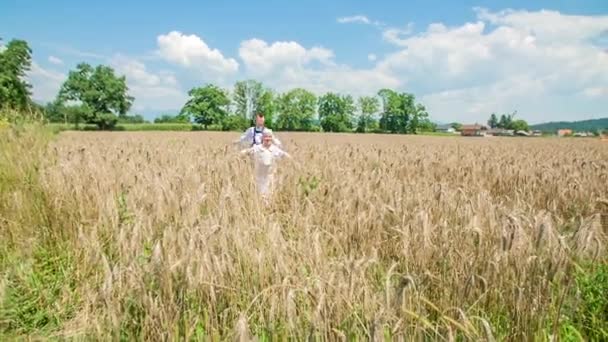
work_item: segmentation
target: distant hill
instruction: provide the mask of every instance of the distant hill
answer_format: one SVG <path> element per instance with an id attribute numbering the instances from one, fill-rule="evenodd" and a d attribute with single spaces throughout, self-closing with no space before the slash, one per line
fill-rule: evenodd
<path id="1" fill-rule="evenodd" d="M 587 131 L 608 130 L 608 118 L 595 119 L 569 122 L 564 121 L 543 123 L 529 126 L 533 130 L 539 130 L 545 132 L 554 132 L 559 129 L 571 129 L 576 132 L 579 131 Z"/>

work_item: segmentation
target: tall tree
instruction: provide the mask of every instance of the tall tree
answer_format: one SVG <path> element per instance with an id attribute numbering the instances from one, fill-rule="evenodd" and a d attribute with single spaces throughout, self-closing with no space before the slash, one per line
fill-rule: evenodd
<path id="1" fill-rule="evenodd" d="M 226 91 L 214 85 L 209 84 L 205 86 L 191 89 L 188 94 L 190 98 L 181 110 L 181 114 L 191 115 L 196 123 L 202 124 L 207 129 L 210 124 L 220 124 L 226 117 L 228 113 L 227 109 L 230 103 L 228 95 Z"/>
<path id="2" fill-rule="evenodd" d="M 285 130 L 311 130 L 313 125 L 313 120 L 316 113 L 316 96 L 312 93 L 302 88 L 296 88 L 280 96 L 278 100 L 278 117 L 275 125 L 278 129 Z"/>
<path id="3" fill-rule="evenodd" d="M 424 117 L 426 112 L 423 107 L 416 108 L 414 95 L 407 93 L 398 93 L 389 89 L 381 89 L 378 94 L 382 100 L 382 110 L 380 122 L 380 127 L 385 130 L 395 133 L 413 133 L 417 132 L 420 121 L 420 116 Z"/>
<path id="4" fill-rule="evenodd" d="M 408 108 L 409 112 L 410 111 L 409 132 L 416 134 L 420 131 L 430 131 L 434 130 L 433 124 L 430 121 L 428 114 L 424 105 L 420 104 L 416 104 L 416 105 Z M 412 97 L 413 100 L 413 94 Z"/>
<path id="5" fill-rule="evenodd" d="M 370 96 L 363 96 L 358 99 L 359 115 L 357 123 L 357 132 L 365 132 L 373 126 L 374 126 L 375 122 L 373 115 L 377 113 L 379 109 L 379 102 L 378 98 Z"/>
<path id="6" fill-rule="evenodd" d="M 324 131 L 335 132 L 343 132 L 352 130 L 353 125 L 354 103 L 353 98 L 349 95 L 342 96 L 331 92 L 320 97 L 318 101 L 319 106 L 318 111 L 321 126 Z"/>
<path id="7" fill-rule="evenodd" d="M 497 127 L 505 129 L 514 129 L 512 128 L 513 122 L 513 120 L 516 114 L 516 112 L 514 112 L 510 114 L 502 114 L 498 123 Z"/>
<path id="8" fill-rule="evenodd" d="M 381 129 L 386 131 L 397 132 L 397 118 L 400 99 L 399 98 L 398 93 L 390 89 L 382 89 L 378 92 L 378 96 L 381 98 L 382 104 L 382 110 L 380 119 L 379 124 Z"/>
<path id="9" fill-rule="evenodd" d="M 11 40 L 6 46 L 0 47 L 0 106 L 6 106 L 10 108 L 22 110 L 27 108 L 31 102 L 31 85 L 26 82 L 24 78 L 31 65 L 31 54 L 32 52 L 26 41 L 21 40 Z"/>
<path id="10" fill-rule="evenodd" d="M 492 128 L 497 128 L 499 123 L 497 117 L 495 113 L 492 113 L 488 121 L 488 126 L 490 126 Z"/>
<path id="11" fill-rule="evenodd" d="M 79 63 L 75 70 L 69 72 L 67 80 L 62 84 L 57 99 L 60 104 L 70 101 L 81 102 L 88 110 L 83 113 L 84 122 L 97 124 L 101 129 L 110 128 L 117 122 L 117 116 L 125 116 L 132 105 L 134 98 L 128 95 L 128 89 L 125 76 L 117 76 L 112 68 L 108 66 L 100 65 L 94 68 L 86 63 Z"/>
<path id="12" fill-rule="evenodd" d="M 257 105 L 257 111 L 263 113 L 265 118 L 265 126 L 270 128 L 274 128 L 275 119 L 274 114 L 276 111 L 276 101 L 275 94 L 271 90 L 267 89 L 262 93 L 259 99 Z"/>
<path id="13" fill-rule="evenodd" d="M 263 85 L 259 82 L 254 80 L 247 80 L 243 81 L 239 81 L 235 83 L 233 95 L 233 102 L 235 106 L 235 113 L 249 120 L 253 120 L 255 115 L 259 110 L 260 99 L 264 93 Z"/>

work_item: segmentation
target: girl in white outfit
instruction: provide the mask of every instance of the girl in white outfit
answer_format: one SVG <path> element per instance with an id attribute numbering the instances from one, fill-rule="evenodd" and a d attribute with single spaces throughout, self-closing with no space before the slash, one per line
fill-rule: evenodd
<path id="1" fill-rule="evenodd" d="M 290 155 L 279 147 L 273 144 L 273 134 L 271 130 L 265 128 L 262 134 L 262 144 L 256 145 L 241 151 L 241 155 L 249 155 L 253 157 L 254 163 L 254 173 L 257 186 L 263 197 L 266 198 L 272 193 L 275 179 L 276 165 L 276 161 L 284 157 L 291 158 Z"/>

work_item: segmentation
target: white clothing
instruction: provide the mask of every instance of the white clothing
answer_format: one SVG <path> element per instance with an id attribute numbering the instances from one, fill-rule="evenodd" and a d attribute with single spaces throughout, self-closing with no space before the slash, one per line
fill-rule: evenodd
<path id="1" fill-rule="evenodd" d="M 244 145 L 250 146 L 252 145 L 261 145 L 262 141 L 263 131 L 265 128 L 250 127 L 242 134 L 238 142 Z M 282 147 L 282 143 L 273 135 L 273 145 L 280 147 Z"/>
<path id="2" fill-rule="evenodd" d="M 290 157 L 290 155 L 279 147 L 275 145 L 271 145 L 267 148 L 262 145 L 255 145 L 247 149 L 241 151 L 242 154 L 247 154 L 252 156 L 254 161 L 254 177 L 259 190 L 263 196 L 269 195 L 273 189 L 276 166 L 276 161 L 284 157 Z"/>

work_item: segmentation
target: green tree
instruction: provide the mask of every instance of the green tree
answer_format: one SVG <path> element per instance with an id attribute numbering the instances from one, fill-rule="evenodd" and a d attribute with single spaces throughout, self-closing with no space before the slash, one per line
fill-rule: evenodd
<path id="1" fill-rule="evenodd" d="M 190 98 L 186 103 L 180 112 L 183 114 L 191 115 L 196 123 L 202 124 L 206 130 L 210 124 L 221 124 L 222 122 L 228 114 L 227 109 L 230 103 L 230 101 L 226 91 L 212 84 L 209 84 L 205 86 L 191 89 L 188 94 Z"/>
<path id="2" fill-rule="evenodd" d="M 433 132 L 437 126 L 431 122 L 427 111 L 425 106 L 419 103 L 420 104 L 416 104 L 414 113 L 413 118 L 410 123 L 410 128 L 411 126 L 412 133 L 417 133 L 422 131 L 425 132 Z"/>
<path id="3" fill-rule="evenodd" d="M 127 115 L 119 116 L 118 121 L 119 123 L 134 124 L 139 124 L 146 123 L 146 121 L 142 115 L 138 114 L 136 115 Z"/>
<path id="4" fill-rule="evenodd" d="M 169 114 L 165 114 L 158 117 L 154 119 L 154 123 L 189 123 L 190 119 L 188 115 L 183 113 L 174 116 Z"/>
<path id="5" fill-rule="evenodd" d="M 384 130 L 394 133 L 417 133 L 420 128 L 419 126 L 428 120 L 428 113 L 423 105 L 415 103 L 415 95 L 407 93 L 398 93 L 389 89 L 381 89 L 378 94 L 382 100 L 382 111 L 380 121 L 380 127 Z"/>
<path id="6" fill-rule="evenodd" d="M 267 89 L 261 95 L 257 104 L 257 111 L 263 113 L 265 118 L 265 127 L 274 128 L 274 120 L 275 122 L 274 116 L 276 109 L 276 101 L 275 94 L 271 90 Z"/>
<path id="7" fill-rule="evenodd" d="M 359 115 L 357 123 L 357 132 L 365 132 L 371 128 L 376 124 L 373 115 L 378 112 L 379 108 L 379 102 L 378 98 L 369 96 L 363 96 L 358 99 Z"/>
<path id="8" fill-rule="evenodd" d="M 344 132 L 352 130 L 353 125 L 354 103 L 353 98 L 349 95 L 342 96 L 330 92 L 320 97 L 318 101 L 318 111 L 320 122 L 320 124 L 324 131 L 335 132 Z"/>
<path id="9" fill-rule="evenodd" d="M 76 128 L 82 122 L 84 122 L 86 118 L 91 116 L 91 109 L 85 104 L 71 105 L 67 105 L 57 100 L 49 103 L 45 106 L 44 115 L 46 121 L 54 123 L 65 123 L 63 124 L 72 123 Z"/>
<path id="10" fill-rule="evenodd" d="M 6 106 L 13 109 L 24 110 L 31 104 L 31 85 L 24 80 L 26 73 L 30 68 L 31 64 L 31 54 L 32 52 L 26 41 L 21 40 L 11 40 L 8 44 L 0 49 L 0 106 Z"/>
<path id="11" fill-rule="evenodd" d="M 235 110 L 236 114 L 241 116 L 249 120 L 253 120 L 255 115 L 259 110 L 259 103 L 264 91 L 262 84 L 260 82 L 253 80 L 248 80 L 244 81 L 239 81 L 235 83 L 233 95 L 233 103 L 236 107 Z"/>
<path id="12" fill-rule="evenodd" d="M 70 71 L 67 79 L 61 87 L 57 99 L 61 104 L 71 101 L 79 102 L 84 105 L 89 109 L 83 113 L 85 122 L 96 124 L 101 129 L 112 128 L 118 120 L 118 116 L 124 117 L 132 105 L 134 98 L 128 95 L 128 89 L 125 76 L 117 77 L 111 67 L 100 65 L 94 68 L 86 63 L 81 63 L 77 65 L 76 70 Z"/>
<path id="13" fill-rule="evenodd" d="M 278 117 L 275 125 L 277 129 L 283 130 L 304 131 L 312 130 L 313 125 L 313 121 L 316 111 L 316 96 L 312 93 L 302 88 L 296 88 L 278 97 Z"/>
<path id="14" fill-rule="evenodd" d="M 47 103 L 45 107 L 44 114 L 45 120 L 52 123 L 68 123 L 68 119 L 63 105 L 57 101 Z"/>
<path id="15" fill-rule="evenodd" d="M 514 113 L 508 114 L 502 114 L 498 123 L 497 127 L 505 129 L 513 129 L 512 127 L 513 123 L 513 119 L 516 113 L 515 111 Z"/>
<path id="16" fill-rule="evenodd" d="M 381 98 L 382 104 L 382 109 L 381 116 L 379 121 L 379 125 L 382 130 L 387 131 L 393 132 L 397 132 L 397 118 L 399 110 L 400 105 L 400 101 L 399 94 L 393 90 L 387 89 L 382 89 L 378 92 L 378 96 Z"/>
<path id="17" fill-rule="evenodd" d="M 528 123 L 524 120 L 520 119 L 512 121 L 512 122 L 509 128 L 510 129 L 517 131 L 521 131 L 519 130 L 525 131 L 529 131 L 529 127 Z"/>
<path id="18" fill-rule="evenodd" d="M 497 117 L 495 113 L 492 113 L 488 121 L 488 126 L 492 127 L 490 128 L 494 128 L 498 127 L 499 122 L 498 121 Z"/>

